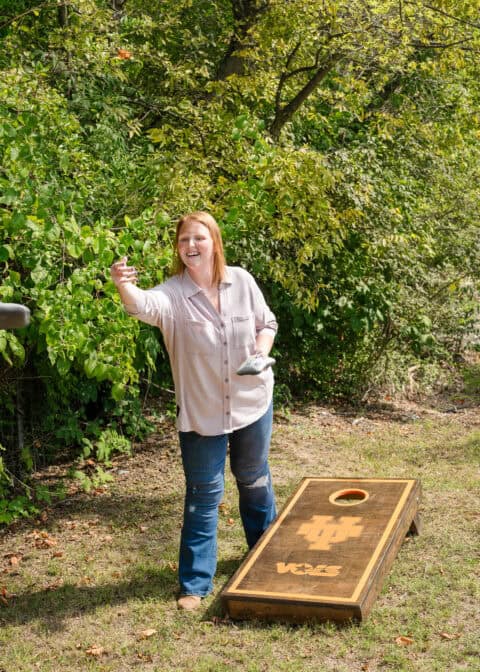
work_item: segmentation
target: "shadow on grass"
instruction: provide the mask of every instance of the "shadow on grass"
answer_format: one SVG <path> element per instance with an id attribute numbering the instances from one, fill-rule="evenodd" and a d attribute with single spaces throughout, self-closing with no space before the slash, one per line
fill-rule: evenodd
<path id="1" fill-rule="evenodd" d="M 183 493 L 172 493 L 157 497 L 149 497 L 115 494 L 111 496 L 109 494 L 94 496 L 83 493 L 77 493 L 46 507 L 48 517 L 36 519 L 31 518 L 17 520 L 8 527 L 0 531 L 0 543 L 11 535 L 27 534 L 33 530 L 44 529 L 57 535 L 67 521 L 78 526 L 86 523 L 110 526 L 112 530 L 119 528 L 126 530 L 140 529 L 140 525 L 155 526 L 161 526 L 164 531 L 177 528 L 182 522 L 184 497 Z"/>
<path id="2" fill-rule="evenodd" d="M 0 613 L 0 624 L 21 625 L 37 619 L 46 630 L 51 632 L 64 630 L 64 620 L 88 613 L 105 606 L 123 605 L 132 600 L 153 599 L 161 601 L 173 601 L 177 591 L 177 574 L 166 567 L 155 570 L 142 571 L 137 569 L 129 580 L 93 586 L 80 586 L 73 584 L 66 584 L 53 590 L 45 589 L 12 596 L 8 607 L 3 607 Z"/>

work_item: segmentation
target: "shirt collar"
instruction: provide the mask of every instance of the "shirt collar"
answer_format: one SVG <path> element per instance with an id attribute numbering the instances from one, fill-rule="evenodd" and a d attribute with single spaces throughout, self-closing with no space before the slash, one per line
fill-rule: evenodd
<path id="1" fill-rule="evenodd" d="M 182 278 L 185 297 L 189 298 L 203 291 L 193 280 L 186 269 L 183 272 Z M 228 271 L 228 267 L 225 270 L 225 279 L 220 283 L 220 287 L 230 285 L 232 284 L 231 278 Z"/>

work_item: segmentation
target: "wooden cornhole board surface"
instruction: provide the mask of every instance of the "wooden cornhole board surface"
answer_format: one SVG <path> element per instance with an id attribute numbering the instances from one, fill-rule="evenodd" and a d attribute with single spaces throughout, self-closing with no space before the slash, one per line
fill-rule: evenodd
<path id="1" fill-rule="evenodd" d="M 407 532 L 416 532 L 416 520 L 421 490 L 418 480 L 396 479 L 362 479 L 305 477 L 281 513 L 250 552 L 222 592 L 222 603 L 232 619 L 258 619 L 303 622 L 310 620 L 362 620 L 367 616 Z"/>

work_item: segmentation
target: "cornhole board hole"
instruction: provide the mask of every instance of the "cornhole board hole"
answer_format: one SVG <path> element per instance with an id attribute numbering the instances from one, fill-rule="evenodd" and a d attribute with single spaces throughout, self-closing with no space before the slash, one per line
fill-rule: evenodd
<path id="1" fill-rule="evenodd" d="M 221 594 L 224 609 L 232 619 L 258 619 L 296 622 L 333 620 L 338 622 L 365 619 L 381 589 L 383 579 L 388 572 L 407 532 L 418 533 L 418 509 L 421 493 L 420 481 L 405 479 L 365 479 L 305 477 L 280 514 L 249 553 Z"/>

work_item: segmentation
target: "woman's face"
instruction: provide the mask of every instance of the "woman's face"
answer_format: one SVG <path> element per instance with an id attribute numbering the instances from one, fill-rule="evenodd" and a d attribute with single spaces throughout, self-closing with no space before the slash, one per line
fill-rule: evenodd
<path id="1" fill-rule="evenodd" d="M 193 221 L 185 223 L 181 228 L 178 238 L 178 252 L 182 261 L 188 269 L 197 270 L 211 267 L 213 263 L 214 249 L 214 245 L 212 237 L 208 228 L 204 225 L 198 222 Z"/>

